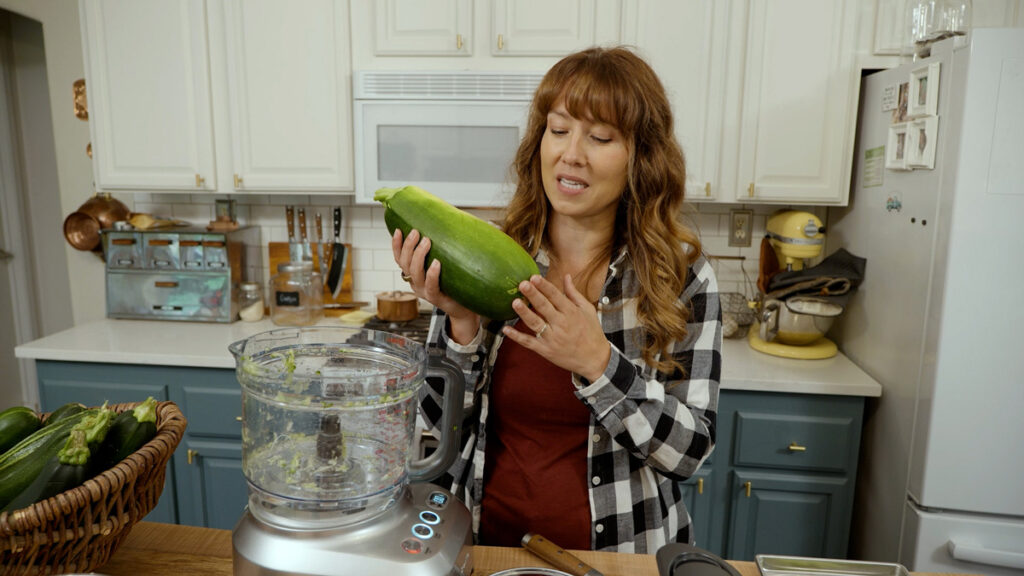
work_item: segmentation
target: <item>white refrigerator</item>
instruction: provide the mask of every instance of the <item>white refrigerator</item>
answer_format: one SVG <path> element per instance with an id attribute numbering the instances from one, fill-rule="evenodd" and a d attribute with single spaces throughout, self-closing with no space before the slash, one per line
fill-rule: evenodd
<path id="1" fill-rule="evenodd" d="M 884 386 L 881 398 L 868 403 L 853 526 L 851 558 L 897 562 L 918 571 L 1024 576 L 1024 191 L 1024 29 L 981 29 L 973 31 L 967 47 L 954 49 L 953 39 L 936 44 L 929 58 L 872 74 L 863 78 L 850 206 L 828 210 L 828 252 L 842 247 L 867 260 L 865 279 L 830 333 L 845 354 Z"/>

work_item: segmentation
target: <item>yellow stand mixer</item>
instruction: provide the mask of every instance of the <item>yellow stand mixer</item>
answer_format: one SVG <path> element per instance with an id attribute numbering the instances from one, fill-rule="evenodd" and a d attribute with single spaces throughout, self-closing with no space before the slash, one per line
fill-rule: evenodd
<path id="1" fill-rule="evenodd" d="M 798 359 L 821 359 L 833 357 L 837 352 L 836 344 L 824 336 L 833 321 L 844 309 L 840 306 L 816 300 L 795 297 L 787 299 L 774 298 L 771 292 L 764 294 L 757 320 L 748 332 L 748 342 L 753 349 L 776 356 Z M 760 265 L 760 278 L 771 277 L 775 272 L 804 270 L 804 261 L 817 257 L 823 249 L 825 228 L 818 217 L 809 212 L 788 210 L 775 213 L 767 221 Z M 759 282 L 762 293 L 767 292 L 766 282 Z"/>

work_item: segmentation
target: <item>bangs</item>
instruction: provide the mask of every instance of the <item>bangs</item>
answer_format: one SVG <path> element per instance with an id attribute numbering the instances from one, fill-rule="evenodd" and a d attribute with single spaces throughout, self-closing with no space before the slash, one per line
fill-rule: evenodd
<path id="1" fill-rule="evenodd" d="M 631 135 L 633 127 L 637 125 L 637 119 L 631 102 L 636 100 L 627 96 L 631 89 L 622 90 L 624 86 L 629 86 L 629 81 L 611 67 L 594 62 L 585 61 L 564 80 L 558 94 L 552 94 L 547 106 L 549 110 L 560 100 L 564 102 L 567 112 L 574 117 L 603 123 L 614 127 L 625 135 Z"/>

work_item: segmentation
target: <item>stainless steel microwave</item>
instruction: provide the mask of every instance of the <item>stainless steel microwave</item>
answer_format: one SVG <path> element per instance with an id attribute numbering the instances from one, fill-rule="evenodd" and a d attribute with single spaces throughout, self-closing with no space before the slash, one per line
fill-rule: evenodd
<path id="1" fill-rule="evenodd" d="M 524 131 L 530 102 L 544 73 L 526 72 L 447 71 L 373 71 L 355 71 L 354 78 L 355 193 L 357 203 L 373 203 L 373 194 L 379 188 L 415 184 L 456 206 L 467 207 L 503 206 L 507 203 L 514 185 L 509 169 Z"/>

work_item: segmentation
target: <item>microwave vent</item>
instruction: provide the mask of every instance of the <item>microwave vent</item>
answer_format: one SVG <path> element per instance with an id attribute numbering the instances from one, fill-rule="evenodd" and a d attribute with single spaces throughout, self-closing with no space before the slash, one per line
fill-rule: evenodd
<path id="1" fill-rule="evenodd" d="M 465 100 L 531 100 L 543 73 L 489 73 L 436 71 L 432 72 L 408 72 L 363 71 L 355 73 L 355 99 L 418 99 Z"/>

